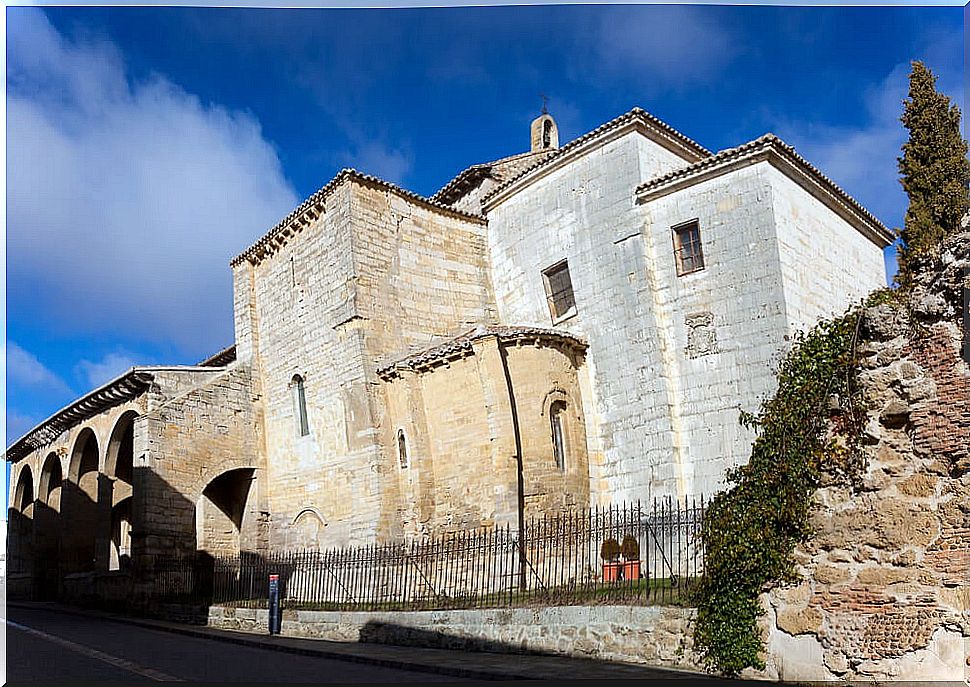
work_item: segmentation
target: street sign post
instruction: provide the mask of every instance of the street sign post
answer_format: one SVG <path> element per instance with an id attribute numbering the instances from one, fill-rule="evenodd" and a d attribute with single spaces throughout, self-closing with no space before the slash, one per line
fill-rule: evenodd
<path id="1" fill-rule="evenodd" d="M 279 574 L 271 574 L 269 577 L 269 617 L 268 622 L 270 635 L 279 634 L 281 629 L 281 619 L 279 589 Z"/>

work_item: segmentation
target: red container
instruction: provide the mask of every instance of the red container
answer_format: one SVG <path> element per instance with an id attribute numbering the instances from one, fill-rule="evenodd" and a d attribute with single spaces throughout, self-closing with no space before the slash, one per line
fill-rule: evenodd
<path id="1" fill-rule="evenodd" d="M 611 582 L 618 581 L 621 577 L 624 564 L 619 562 L 603 562 L 603 582 Z"/>
<path id="2" fill-rule="evenodd" d="M 627 561 L 623 563 L 623 579 L 628 580 L 636 580 L 640 578 L 640 573 L 641 561 L 637 560 L 632 561 Z"/>

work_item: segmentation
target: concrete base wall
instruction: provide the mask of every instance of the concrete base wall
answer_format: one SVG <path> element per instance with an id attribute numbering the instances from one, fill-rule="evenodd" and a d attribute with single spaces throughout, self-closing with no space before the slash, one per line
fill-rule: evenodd
<path id="1" fill-rule="evenodd" d="M 646 664 L 701 671 L 702 662 L 693 649 L 691 626 L 695 613 L 693 609 L 664 607 L 600 606 L 594 607 L 561 607 L 380 613 L 285 610 L 281 634 L 334 641 L 365 642 L 511 653 L 542 653 Z M 214 607 L 209 611 L 209 625 L 217 628 L 266 633 L 268 626 L 268 611 L 262 610 Z"/>

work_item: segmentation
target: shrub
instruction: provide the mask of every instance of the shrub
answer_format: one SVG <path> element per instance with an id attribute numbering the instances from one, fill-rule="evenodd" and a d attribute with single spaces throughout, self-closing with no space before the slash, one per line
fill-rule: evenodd
<path id="1" fill-rule="evenodd" d="M 621 550 L 620 546 L 616 539 L 612 538 L 608 538 L 602 542 L 600 552 L 601 558 L 605 561 L 616 561 L 619 557 Z"/>

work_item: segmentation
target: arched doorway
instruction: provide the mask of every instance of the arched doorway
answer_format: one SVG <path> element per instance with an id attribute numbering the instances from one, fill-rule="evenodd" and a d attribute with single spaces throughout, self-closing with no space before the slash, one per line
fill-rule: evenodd
<path id="1" fill-rule="evenodd" d="M 99 451 L 96 436 L 90 428 L 85 428 L 78 435 L 70 458 L 68 481 L 63 487 L 64 521 L 69 525 L 62 529 L 62 559 L 66 573 L 95 570 L 96 544 L 98 529 Z"/>
<path id="2" fill-rule="evenodd" d="M 40 477 L 38 498 L 35 508 L 35 518 L 34 531 L 36 557 L 39 567 L 38 573 L 39 595 L 42 600 L 56 597 L 58 582 L 58 571 L 60 563 L 59 528 L 62 493 L 62 471 L 60 458 L 53 452 L 45 458 Z"/>
<path id="3" fill-rule="evenodd" d="M 109 543 L 110 547 L 108 565 L 109 570 L 125 569 L 130 561 L 131 553 L 131 527 L 133 484 L 134 422 L 138 415 L 135 411 L 126 411 L 117 421 L 109 439 L 105 464 L 106 487 L 101 497 L 104 501 L 103 507 L 110 510 L 107 520 L 110 524 Z"/>
<path id="4" fill-rule="evenodd" d="M 27 575 L 32 572 L 33 554 L 34 485 L 32 472 L 29 465 L 24 465 L 20 471 L 17 481 L 13 502 L 8 514 L 9 542 L 9 566 L 11 575 Z"/>
<path id="5" fill-rule="evenodd" d="M 254 478 L 254 468 L 241 468 L 225 472 L 210 481 L 203 490 L 196 509 L 197 547 L 214 556 L 233 556 L 241 552 L 241 537 L 244 527 L 251 488 Z"/>

